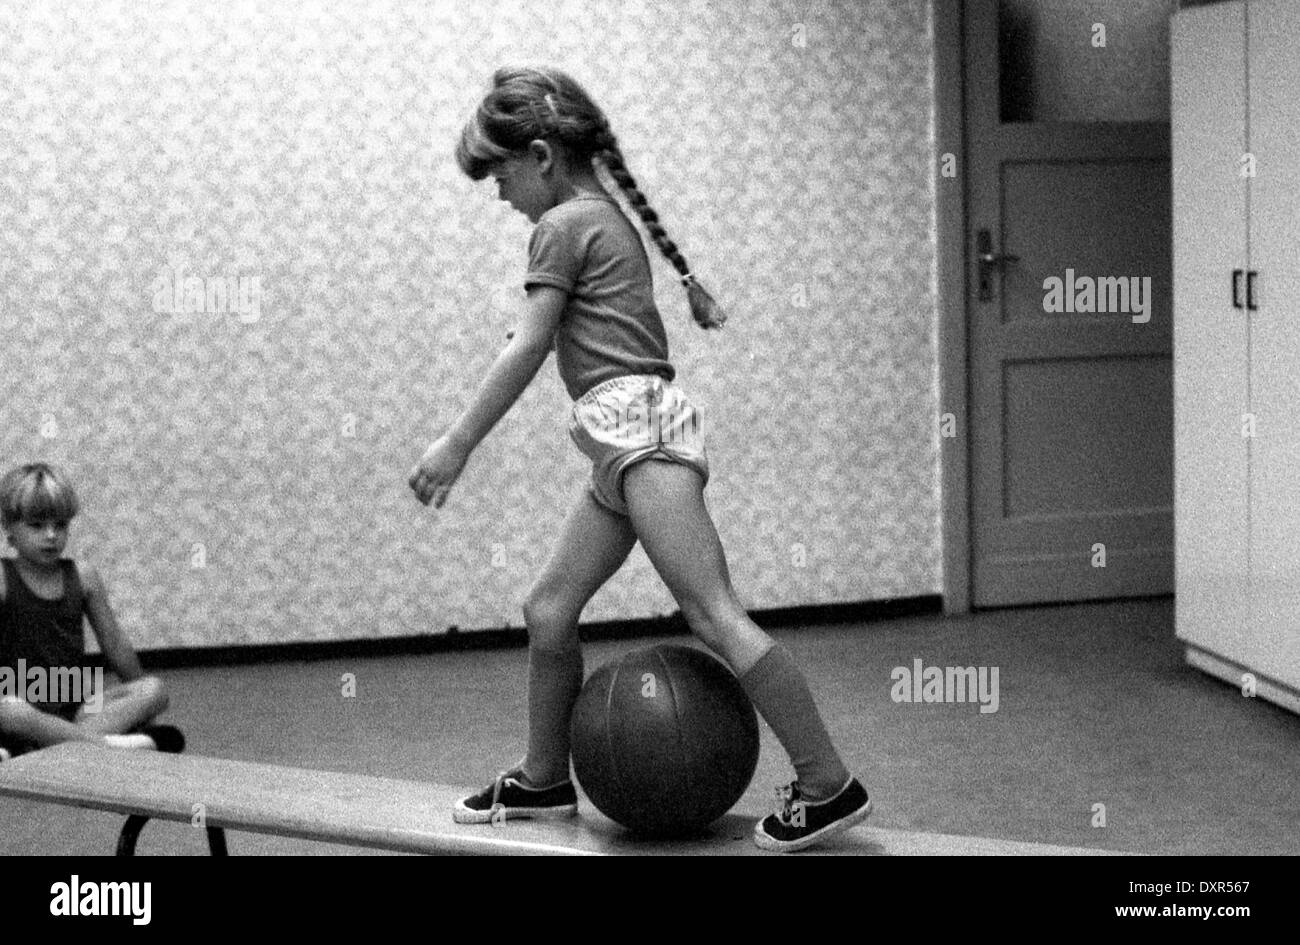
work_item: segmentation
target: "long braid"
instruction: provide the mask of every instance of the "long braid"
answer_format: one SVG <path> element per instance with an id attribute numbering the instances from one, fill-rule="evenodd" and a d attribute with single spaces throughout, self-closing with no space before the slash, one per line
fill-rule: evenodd
<path id="1" fill-rule="evenodd" d="M 606 116 L 577 82 L 557 69 L 501 68 L 493 75 L 493 89 L 481 103 L 473 119 L 465 126 L 456 149 L 456 161 L 472 180 L 482 180 L 498 162 L 525 151 L 535 138 L 558 142 L 574 160 L 600 160 L 625 195 L 657 247 L 677 271 L 686 290 L 693 319 L 703 328 L 720 328 L 726 320 L 725 313 L 696 280 L 680 250 L 670 238 L 631 175 Z"/>
<path id="2" fill-rule="evenodd" d="M 679 273 L 682 283 L 686 287 L 692 315 L 698 324 L 705 329 L 722 327 L 726 320 L 726 315 L 707 291 L 697 282 L 680 250 L 667 234 L 658 217 L 627 168 L 626 163 L 618 143 L 607 122 L 602 117 L 601 126 L 593 138 L 597 148 L 594 155 L 604 164 L 610 175 L 626 196 L 634 211 L 638 214 L 655 245 Z"/>

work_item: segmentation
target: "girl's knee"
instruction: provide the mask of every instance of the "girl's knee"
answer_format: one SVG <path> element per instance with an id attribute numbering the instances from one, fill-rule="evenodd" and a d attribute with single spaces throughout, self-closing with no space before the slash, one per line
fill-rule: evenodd
<path id="1" fill-rule="evenodd" d="M 724 632 L 727 624 L 733 622 L 736 609 L 726 593 L 712 593 L 705 596 L 697 596 L 693 594 L 681 594 L 676 597 L 683 616 L 694 630 L 706 633 Z"/>
<path id="2" fill-rule="evenodd" d="M 579 615 L 574 613 L 572 605 L 562 598 L 534 589 L 525 601 L 523 609 L 530 647 L 538 647 L 546 649 L 566 649 L 575 645 L 578 639 L 577 621 Z"/>
<path id="3" fill-rule="evenodd" d="M 728 651 L 732 643 L 741 637 L 748 628 L 750 623 L 748 616 L 739 602 L 732 595 L 721 595 L 709 601 L 681 600 L 679 604 L 683 616 L 694 635 L 715 652 Z"/>

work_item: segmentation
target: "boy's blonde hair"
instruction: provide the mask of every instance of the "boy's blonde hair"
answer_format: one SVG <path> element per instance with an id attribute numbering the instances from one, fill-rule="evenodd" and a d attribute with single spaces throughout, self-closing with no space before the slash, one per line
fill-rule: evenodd
<path id="1" fill-rule="evenodd" d="M 9 471 L 0 480 L 0 521 L 6 527 L 18 522 L 70 521 L 79 511 L 79 500 L 68 478 L 59 470 L 44 463 L 30 463 Z"/>

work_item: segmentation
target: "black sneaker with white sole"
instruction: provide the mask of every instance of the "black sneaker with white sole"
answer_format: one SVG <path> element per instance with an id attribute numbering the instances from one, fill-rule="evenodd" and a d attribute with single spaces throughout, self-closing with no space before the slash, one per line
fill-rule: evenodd
<path id="1" fill-rule="evenodd" d="M 572 781 L 566 780 L 544 788 L 534 788 L 524 784 L 522 771 L 517 768 L 502 773 L 490 784 L 478 792 L 457 802 L 453 811 L 453 821 L 464 824 L 492 823 L 507 819 L 560 819 L 574 816 L 577 812 L 577 797 Z"/>
<path id="2" fill-rule="evenodd" d="M 803 799 L 797 781 L 777 791 L 781 804 L 780 810 L 762 819 L 755 827 L 755 842 L 760 849 L 784 852 L 793 852 L 804 849 L 856 825 L 865 820 L 871 811 L 871 803 L 867 791 L 855 777 L 851 779 L 834 797 L 814 803 Z"/>

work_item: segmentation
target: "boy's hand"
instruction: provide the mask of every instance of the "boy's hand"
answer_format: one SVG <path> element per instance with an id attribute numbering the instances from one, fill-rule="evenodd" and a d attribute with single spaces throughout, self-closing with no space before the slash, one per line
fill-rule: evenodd
<path id="1" fill-rule="evenodd" d="M 420 502 L 426 505 L 433 501 L 435 508 L 441 508 L 451 487 L 455 483 L 468 459 L 469 453 L 460 445 L 445 435 L 432 443 L 411 473 L 409 483 Z"/>

